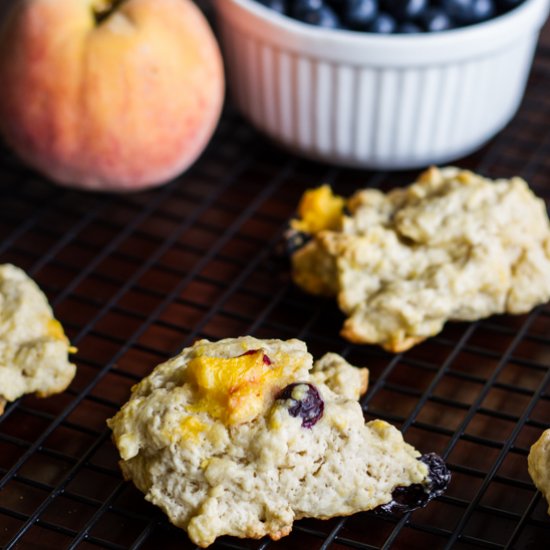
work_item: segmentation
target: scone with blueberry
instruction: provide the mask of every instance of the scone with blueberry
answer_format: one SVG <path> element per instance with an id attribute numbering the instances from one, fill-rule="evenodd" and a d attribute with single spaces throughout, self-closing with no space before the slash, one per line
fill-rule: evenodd
<path id="1" fill-rule="evenodd" d="M 213 342 L 201 340 L 160 366 L 133 388 L 131 398 L 108 423 L 121 456 L 120 465 L 125 477 L 132 480 L 149 501 L 159 506 L 176 526 L 185 529 L 193 542 L 205 548 L 221 535 L 258 538 L 266 535 L 276 540 L 290 533 L 294 520 L 306 517 L 327 518 L 383 507 L 388 510 L 407 508 L 407 498 L 412 497 L 412 507 L 422 506 L 445 489 L 449 476 L 442 459 L 432 454 L 423 456 L 403 440 L 401 432 L 385 422 L 377 419 L 366 424 L 357 398 L 366 388 L 368 371 L 350 366 L 340 355 L 328 354 L 315 363 L 302 341 L 259 340 L 251 336 Z"/>
<path id="2" fill-rule="evenodd" d="M 550 299 L 550 225 L 544 202 L 533 194 L 525 181 L 519 178 L 491 180 L 465 170 L 448 167 L 442 169 L 432 168 L 422 174 L 416 182 L 405 188 L 397 188 L 386 194 L 376 189 L 360 190 L 347 201 L 333 195 L 328 185 L 306 192 L 298 209 L 298 218 L 292 221 L 294 242 L 310 239 L 292 254 L 292 276 L 296 284 L 309 293 L 336 297 L 339 307 L 347 317 L 341 335 L 354 342 L 378 344 L 393 352 L 403 351 L 440 331 L 447 320 L 470 321 L 501 313 L 521 314 Z"/>
<path id="3" fill-rule="evenodd" d="M 28 393 L 36 393 L 40 398 L 64 391 L 75 376 L 76 366 L 68 361 L 68 354 L 72 349 L 60 323 L 55 319 L 46 297 L 33 280 L 22 269 L 10 264 L 2 264 L 0 268 L 0 415 L 4 410 L 6 402 L 13 401 Z"/>

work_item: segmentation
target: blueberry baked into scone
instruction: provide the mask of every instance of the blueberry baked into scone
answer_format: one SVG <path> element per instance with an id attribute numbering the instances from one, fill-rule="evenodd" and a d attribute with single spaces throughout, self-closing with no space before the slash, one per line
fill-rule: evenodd
<path id="1" fill-rule="evenodd" d="M 528 457 L 528 471 L 536 487 L 544 496 L 549 506 L 548 513 L 550 516 L 550 429 L 546 429 L 541 435 L 537 441 L 531 447 Z"/>
<path id="2" fill-rule="evenodd" d="M 352 342 L 378 344 L 393 352 L 403 351 L 439 332 L 447 320 L 470 321 L 501 313 L 524 313 L 550 299 L 550 226 L 544 202 L 533 194 L 525 181 L 519 178 L 491 180 L 466 170 L 448 167 L 428 169 L 410 186 L 393 190 L 386 194 L 376 189 L 359 190 L 348 200 L 335 196 L 327 185 L 304 193 L 298 209 L 298 217 L 290 223 L 293 242 L 302 241 L 292 254 L 292 276 L 295 283 L 309 293 L 336 297 L 340 308 L 346 316 L 341 334 Z"/>
<path id="3" fill-rule="evenodd" d="M 256 538 L 268 536 L 276 540 L 288 534 L 295 520 L 306 517 L 329 518 L 377 508 L 386 511 L 409 510 L 423 505 L 446 489 L 450 476 L 442 459 L 433 453 L 422 455 L 403 440 L 400 431 L 380 419 L 365 423 L 358 397 L 366 390 L 368 371 L 351 366 L 340 355 L 329 353 L 314 363 L 303 342 L 294 339 L 286 341 L 241 337 L 213 342 L 201 340 L 157 368 L 133 388 L 130 399 L 108 423 L 121 457 L 120 466 L 125 477 L 131 479 L 147 500 L 160 507 L 175 525 L 184 529 L 195 544 L 205 548 L 221 535 Z"/>
<path id="4" fill-rule="evenodd" d="M 36 393 L 40 398 L 64 391 L 73 379 L 76 371 L 76 366 L 68 361 L 68 354 L 73 351 L 60 323 L 53 317 L 53 313 L 45 295 L 31 278 L 21 269 L 11 264 L 1 264 L 0 269 L 0 414 L 3 413 L 6 402 L 15 400 L 27 393 Z"/>

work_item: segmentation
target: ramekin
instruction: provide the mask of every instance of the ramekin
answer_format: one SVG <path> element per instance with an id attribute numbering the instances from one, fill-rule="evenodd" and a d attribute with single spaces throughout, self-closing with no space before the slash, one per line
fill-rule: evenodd
<path id="1" fill-rule="evenodd" d="M 304 156 L 342 165 L 382 169 L 415 168 L 452 161 L 477 149 L 504 127 L 514 115 L 522 99 L 540 30 L 548 14 L 549 0 L 527 0 L 517 8 L 492 20 L 467 27 L 436 33 L 409 35 L 384 35 L 318 28 L 285 17 L 252 0 L 215 0 L 230 92 L 239 110 L 259 129 L 284 146 Z"/>

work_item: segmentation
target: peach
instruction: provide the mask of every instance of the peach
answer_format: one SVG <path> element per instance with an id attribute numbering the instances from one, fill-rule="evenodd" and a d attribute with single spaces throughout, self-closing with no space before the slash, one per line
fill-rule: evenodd
<path id="1" fill-rule="evenodd" d="M 224 97 L 224 78 L 222 61 L 217 42 L 203 14 L 190 0 L 23 0 L 15 3 L 5 20 L 0 36 L 0 132 L 8 145 L 27 163 L 58 183 L 93 190 L 135 190 L 164 183 L 190 166 L 205 148 L 218 122 Z"/>

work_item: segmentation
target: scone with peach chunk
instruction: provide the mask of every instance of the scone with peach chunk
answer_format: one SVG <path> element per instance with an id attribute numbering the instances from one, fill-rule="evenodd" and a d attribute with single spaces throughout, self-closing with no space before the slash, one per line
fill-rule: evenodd
<path id="1" fill-rule="evenodd" d="M 76 366 L 68 361 L 68 354 L 72 349 L 59 322 L 55 319 L 46 297 L 33 280 L 28 277 L 22 269 L 10 264 L 1 264 L 0 269 L 0 414 L 3 413 L 6 402 L 15 400 L 27 393 L 34 393 L 42 397 L 63 391 L 70 384 L 75 374 Z"/>
<path id="2" fill-rule="evenodd" d="M 522 178 L 490 180 L 466 170 L 448 167 L 443 169 L 432 168 L 425 172 L 410 186 L 383 193 L 376 189 L 359 190 L 347 201 L 333 194 L 328 186 L 305 192 L 298 209 L 298 216 L 290 225 L 302 238 L 293 237 L 294 242 L 308 242 L 293 252 L 292 259 L 292 275 L 295 283 L 309 293 L 336 297 L 339 307 L 347 317 L 341 335 L 354 342 L 378 344 L 391 352 L 403 351 L 440 331 L 447 320 L 470 321 L 501 313 L 526 313 L 535 306 L 550 300 L 550 225 L 544 201 L 536 197 Z"/>
<path id="3" fill-rule="evenodd" d="M 386 510 L 409 509 L 423 505 L 443 491 L 449 479 L 448 471 L 440 458 L 432 454 L 423 456 L 403 440 L 401 432 L 385 422 L 377 420 L 365 424 L 361 407 L 357 400 L 367 385 L 367 370 L 353 367 L 337 354 L 328 354 L 315 363 L 302 341 L 259 340 L 251 336 L 212 342 L 201 340 L 157 368 L 133 388 L 131 398 L 108 423 L 121 456 L 120 466 L 126 478 L 132 480 L 149 501 L 159 506 L 176 526 L 185 529 L 193 542 L 204 548 L 223 535 L 257 538 L 268 536 L 276 540 L 290 533 L 294 520 L 306 517 L 329 518 L 381 507 Z"/>

